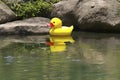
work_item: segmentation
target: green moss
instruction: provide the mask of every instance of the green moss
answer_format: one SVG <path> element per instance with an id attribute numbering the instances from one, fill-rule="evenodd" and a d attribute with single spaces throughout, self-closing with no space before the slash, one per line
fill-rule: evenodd
<path id="1" fill-rule="evenodd" d="M 57 2 L 61 0 L 52 0 L 48 2 L 47 2 L 44 0 L 35 0 L 37 1 L 30 0 L 30 1 L 22 3 L 14 3 L 10 6 L 11 8 L 16 14 L 19 18 L 25 18 L 37 16 L 49 17 L 52 9 L 52 4 L 56 3 Z"/>

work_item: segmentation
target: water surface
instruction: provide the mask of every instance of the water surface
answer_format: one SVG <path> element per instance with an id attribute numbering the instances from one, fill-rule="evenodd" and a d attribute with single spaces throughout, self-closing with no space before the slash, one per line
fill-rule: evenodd
<path id="1" fill-rule="evenodd" d="M 69 42 L 65 43 L 66 46 L 64 51 L 55 52 L 51 52 L 50 47 L 50 46 L 46 44 L 47 40 L 48 42 L 50 37 L 49 35 L 26 36 L 1 36 L 0 39 L 0 80 L 120 80 L 120 35 L 118 34 L 95 33 L 86 32 L 74 32 L 71 37 L 72 37 L 75 42 L 73 43 Z"/>

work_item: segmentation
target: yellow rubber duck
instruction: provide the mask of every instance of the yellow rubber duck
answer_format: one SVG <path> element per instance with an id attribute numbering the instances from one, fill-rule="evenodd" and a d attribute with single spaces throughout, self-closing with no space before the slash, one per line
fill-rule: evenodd
<path id="1" fill-rule="evenodd" d="M 73 42 L 75 42 L 71 36 L 50 36 L 49 40 L 50 38 L 50 42 L 47 42 L 47 43 L 50 47 L 50 51 L 53 52 L 60 52 L 65 51 L 67 46 L 65 42 L 75 43 Z"/>
<path id="2" fill-rule="evenodd" d="M 71 35 L 72 32 L 74 27 L 72 26 L 68 27 L 64 26 L 62 26 L 62 20 L 58 18 L 54 17 L 56 18 L 52 18 L 50 22 L 50 28 L 51 26 L 50 32 L 49 30 L 50 35 Z"/>

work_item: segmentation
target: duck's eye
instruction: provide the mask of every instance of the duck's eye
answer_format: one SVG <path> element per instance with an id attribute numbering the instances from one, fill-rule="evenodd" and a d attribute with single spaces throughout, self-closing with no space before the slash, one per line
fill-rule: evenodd
<path id="1" fill-rule="evenodd" d="M 53 23 L 55 23 L 54 21 Z"/>

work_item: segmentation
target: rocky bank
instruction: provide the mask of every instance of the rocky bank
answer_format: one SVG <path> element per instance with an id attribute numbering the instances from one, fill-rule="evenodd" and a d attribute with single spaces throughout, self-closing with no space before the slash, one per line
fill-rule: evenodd
<path id="1" fill-rule="evenodd" d="M 81 30 L 89 31 L 104 32 L 120 32 L 120 5 L 118 1 L 116 0 L 63 0 L 53 5 L 53 9 L 51 15 L 51 17 L 60 17 L 63 21 L 63 25 L 74 25 L 76 29 L 77 28 Z M 16 18 L 17 18 L 15 14 L 4 2 L 0 1 L 0 34 L 44 34 L 49 32 L 49 28 L 47 26 L 48 22 L 49 24 L 50 19 L 41 17 L 35 17 L 23 20 L 16 20 Z"/>
<path id="2" fill-rule="evenodd" d="M 109 32 L 120 32 L 120 5 L 118 1 L 116 0 L 65 0 L 61 1 L 55 4 L 54 5 L 52 13 L 52 17 L 57 16 L 63 19 L 64 24 L 67 25 L 71 25 L 73 24 L 82 30 L 93 31 L 97 31 L 104 32 L 102 31 Z"/>
<path id="3" fill-rule="evenodd" d="M 23 20 L 16 21 L 10 22 L 3 24 L 0 25 L 0 34 L 26 34 L 24 35 L 29 34 L 46 34 L 50 31 L 49 30 L 48 26 L 47 26 L 50 20 L 48 18 L 38 17 L 34 17 L 32 18 L 31 18 Z"/>

